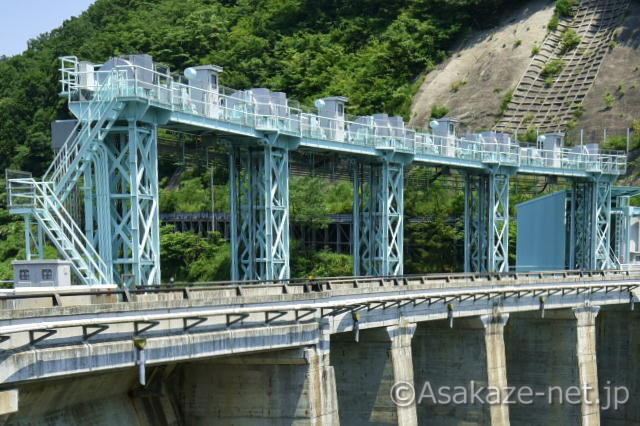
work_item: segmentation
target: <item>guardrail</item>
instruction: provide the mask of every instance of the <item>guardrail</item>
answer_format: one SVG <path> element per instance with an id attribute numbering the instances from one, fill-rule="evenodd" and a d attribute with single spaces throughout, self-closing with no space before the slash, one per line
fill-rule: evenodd
<path id="1" fill-rule="evenodd" d="M 506 143 L 497 143 L 490 140 L 473 140 L 456 137 L 442 137 L 418 131 L 404 126 L 378 125 L 374 117 L 369 116 L 343 120 L 304 112 L 301 108 L 289 106 L 291 102 L 284 98 L 275 103 L 263 94 L 225 88 L 215 91 L 192 86 L 182 81 L 182 77 L 163 72 L 134 65 L 116 66 L 119 81 L 114 90 L 118 97 L 138 97 L 153 102 L 166 109 L 244 126 L 261 131 L 276 131 L 293 136 L 350 145 L 383 149 L 392 149 L 403 152 L 475 161 L 486 163 L 556 169 L 566 169 L 615 174 L 623 174 L 626 170 L 626 155 L 622 153 L 590 153 L 579 148 L 571 149 L 543 150 L 536 147 L 520 146 L 518 142 Z M 63 57 L 61 67 L 63 92 L 69 97 L 69 102 L 90 101 L 101 85 L 114 72 L 96 70 L 80 71 L 76 57 Z"/>
<path id="2" fill-rule="evenodd" d="M 453 304 L 482 302 L 483 309 L 491 309 L 492 300 L 498 299 L 506 304 L 509 300 L 528 298 L 528 308 L 540 311 L 544 317 L 545 307 L 567 307 L 561 299 L 548 299 L 554 296 L 570 296 L 574 303 L 584 303 L 584 297 L 598 295 L 603 304 L 602 296 L 612 295 L 610 302 L 619 304 L 626 295 L 631 306 L 640 301 L 638 294 L 640 274 L 632 277 L 628 271 L 608 271 L 586 272 L 563 271 L 541 273 L 486 275 L 466 274 L 467 281 L 458 286 L 445 285 L 444 280 L 451 284 L 452 275 L 436 275 L 401 277 L 341 279 L 333 282 L 319 280 L 313 283 L 318 287 L 308 290 L 322 294 L 322 298 L 272 298 L 268 303 L 264 300 L 246 300 L 240 303 L 231 299 L 229 304 L 195 304 L 191 306 L 139 304 L 128 310 L 117 307 L 110 309 L 102 305 L 98 311 L 86 311 L 76 318 L 67 311 L 49 312 L 30 310 L 16 322 L 13 314 L 5 324 L 0 326 L 0 343 L 7 341 L 17 334 L 29 333 L 12 343 L 32 351 L 33 345 L 57 335 L 60 330 L 77 329 L 79 339 L 85 342 L 120 325 L 126 325 L 130 331 L 125 333 L 125 340 L 131 336 L 153 337 L 149 330 L 159 330 L 161 322 L 172 329 L 171 333 L 179 335 L 201 331 L 228 331 L 233 328 L 301 324 L 317 321 L 324 318 L 362 311 L 366 313 L 375 310 L 400 309 L 409 305 L 414 308 L 422 304 L 453 322 Z M 136 292 L 152 293 L 180 291 L 187 300 L 192 289 L 185 287 L 179 289 L 163 288 L 132 290 L 100 290 L 89 292 L 67 293 L 64 296 L 118 294 L 124 297 Z M 391 291 L 357 291 L 350 295 L 343 292 L 332 292 L 339 282 L 343 285 L 353 285 L 357 289 L 360 281 L 365 281 L 369 286 L 379 284 L 385 287 L 392 283 Z M 23 299 L 31 297 L 50 297 L 56 303 L 56 293 L 35 295 L 3 295 L 2 299 Z M 549 284 L 544 280 L 551 277 L 575 280 Z M 523 276 L 536 279 L 513 282 Z M 216 290 L 213 286 L 196 288 L 200 290 Z M 424 283 L 424 291 L 417 286 L 407 285 Z M 288 284 L 279 284 L 279 289 L 286 290 Z M 181 323 L 171 325 L 171 320 L 182 320 Z M 467 315 L 477 315 L 477 310 L 471 310 Z M 265 285 L 259 285 L 261 292 L 265 291 Z M 64 338 L 69 339 L 69 333 L 65 333 Z M 241 286 L 235 288 L 242 293 Z M 511 302 L 511 308 L 518 305 Z M 491 285 L 481 285 L 483 281 Z M 400 291 L 403 287 L 410 291 Z M 144 310 L 153 310 L 143 314 Z"/>
<path id="3" fill-rule="evenodd" d="M 544 271 L 540 272 L 478 273 L 465 273 L 364 277 L 338 277 L 311 279 L 290 279 L 284 280 L 199 282 L 193 283 L 177 282 L 171 285 L 164 285 L 126 289 L 117 288 L 109 289 L 78 290 L 50 291 L 18 292 L 14 290 L 0 290 L 0 301 L 49 299 L 52 306 L 66 306 L 62 299 L 83 296 L 112 296 L 111 301 L 100 299 L 94 303 L 126 303 L 139 301 L 136 296 L 153 295 L 167 295 L 171 300 L 180 299 L 188 300 L 197 295 L 209 294 L 217 300 L 256 295 L 298 294 L 311 293 L 322 295 L 338 289 L 381 288 L 401 288 L 410 285 L 450 289 L 472 286 L 488 287 L 499 286 L 506 282 L 512 283 L 520 281 L 524 284 L 532 280 L 539 281 L 563 279 L 569 281 L 578 279 L 586 281 L 608 279 L 608 280 L 637 278 L 640 286 L 640 273 L 627 270 L 610 270 L 606 271 Z"/>

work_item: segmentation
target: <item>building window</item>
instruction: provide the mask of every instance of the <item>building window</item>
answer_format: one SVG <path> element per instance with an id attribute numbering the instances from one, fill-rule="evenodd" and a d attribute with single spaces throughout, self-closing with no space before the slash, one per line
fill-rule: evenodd
<path id="1" fill-rule="evenodd" d="M 50 269 L 43 269 L 42 272 L 42 280 L 47 281 L 52 280 L 52 270 Z"/>
<path id="2" fill-rule="evenodd" d="M 25 269 L 23 269 L 19 271 L 19 279 L 22 281 L 29 280 L 29 270 Z"/>

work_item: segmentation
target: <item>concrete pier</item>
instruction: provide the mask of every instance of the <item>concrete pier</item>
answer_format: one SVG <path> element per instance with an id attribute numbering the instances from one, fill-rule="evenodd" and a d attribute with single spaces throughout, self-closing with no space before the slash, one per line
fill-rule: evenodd
<path id="1" fill-rule="evenodd" d="M 508 407 L 498 404 L 491 405 L 483 402 L 489 397 L 488 388 L 503 389 L 506 385 L 504 343 L 502 334 L 508 315 L 498 317 L 488 316 L 455 319 L 452 328 L 447 320 L 419 323 L 413 341 L 414 365 L 416 389 L 417 395 L 422 397 L 417 406 L 419 424 L 450 425 L 509 425 L 509 414 Z M 482 398 L 483 403 L 471 400 L 471 396 L 478 388 L 485 388 L 477 395 Z M 439 393 L 439 389 L 445 389 L 445 393 L 453 398 L 448 402 Z"/>
<path id="2" fill-rule="evenodd" d="M 542 319 L 540 312 L 512 313 L 505 331 L 505 341 L 508 369 L 508 383 L 517 389 L 530 387 L 535 395 L 529 398 L 532 404 L 515 404 L 510 407 L 511 425 L 547 425 L 551 424 L 574 425 L 599 425 L 598 389 L 595 338 L 595 319 L 600 307 L 582 307 L 573 309 L 546 310 Z"/>
<path id="3" fill-rule="evenodd" d="M 597 305 L 592 307 L 587 307 L 575 308 L 572 310 L 576 318 L 577 324 L 576 349 L 578 365 L 579 379 L 579 386 L 582 391 L 580 408 L 581 418 L 581 424 L 584 426 L 600 426 L 600 411 L 598 377 L 596 347 L 596 317 L 600 309 Z"/>
<path id="4" fill-rule="evenodd" d="M 390 357 L 392 362 L 394 379 L 394 384 L 406 384 L 415 390 L 412 350 L 411 341 L 416 329 L 416 324 L 403 322 L 398 326 L 391 326 L 386 328 L 391 341 Z M 415 398 L 405 403 L 397 404 L 397 421 L 399 426 L 418 426 Z"/>
<path id="5" fill-rule="evenodd" d="M 499 394 L 502 396 L 497 402 L 490 405 L 491 426 L 507 426 L 510 424 L 509 415 L 509 406 L 506 402 L 504 397 L 507 391 L 507 367 L 504 338 L 504 328 L 509 318 L 509 314 L 498 314 L 494 315 L 481 316 L 480 319 L 484 327 L 485 347 L 487 367 L 488 386 L 500 390 Z"/>

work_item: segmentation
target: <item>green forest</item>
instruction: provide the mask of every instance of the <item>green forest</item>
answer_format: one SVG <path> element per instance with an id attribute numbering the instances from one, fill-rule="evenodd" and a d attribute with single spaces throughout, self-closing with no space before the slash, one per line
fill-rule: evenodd
<path id="1" fill-rule="evenodd" d="M 147 53 L 176 70 L 195 65 L 213 63 L 224 67 L 221 84 L 239 89 L 265 87 L 286 92 L 289 97 L 309 106 L 319 96 L 341 95 L 349 97 L 348 112 L 354 114 L 387 113 L 408 116 L 411 99 L 426 72 L 445 59 L 449 49 L 472 29 L 492 25 L 500 11 L 519 0 L 206 0 L 97 0 L 83 15 L 66 20 L 60 27 L 29 42 L 28 49 L 20 55 L 0 58 L 0 167 L 29 171 L 39 177 L 51 161 L 50 124 L 52 120 L 70 118 L 64 99 L 59 97 L 59 56 L 70 55 L 98 63 L 118 54 Z M 406 217 L 424 217 L 430 220 L 406 225 L 406 247 L 414 247 L 407 257 L 405 272 L 459 270 L 461 198 L 458 192 L 453 193 L 435 180 L 427 187 L 411 186 L 406 192 Z M 163 277 L 179 280 L 207 280 L 228 278 L 229 246 L 218 234 L 205 239 L 194 234 L 178 234 L 168 227 L 162 230 Z M 319 178 L 294 177 L 291 183 L 291 220 L 304 221 L 320 227 L 327 225 L 327 214 L 351 212 L 350 183 L 328 183 Z M 207 172 L 192 167 L 176 187 L 161 191 L 162 211 L 206 211 L 211 193 Z M 302 248 L 293 250 L 292 268 L 294 276 L 349 274 L 351 269 L 350 257 L 323 251 L 309 252 Z M 2 182 L 0 204 L 0 279 L 10 279 L 10 260 L 24 256 L 22 222 L 6 213 L 4 187 Z M 228 207 L 228 193 L 223 179 L 216 179 L 215 193 L 220 211 Z M 173 172 L 170 167 L 163 166 L 165 184 Z M 407 174 L 418 175 L 427 171 L 412 168 Z M 225 177 L 224 170 L 215 174 Z"/>

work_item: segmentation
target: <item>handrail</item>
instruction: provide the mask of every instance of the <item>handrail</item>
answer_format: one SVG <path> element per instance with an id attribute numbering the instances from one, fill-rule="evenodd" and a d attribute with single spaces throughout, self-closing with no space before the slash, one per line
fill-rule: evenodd
<path id="1" fill-rule="evenodd" d="M 141 305 L 139 309 L 126 312 L 115 310 L 104 310 L 101 314 L 77 319 L 67 315 L 61 318 L 57 312 L 42 315 L 39 311 L 29 319 L 38 319 L 38 322 L 28 321 L 15 324 L 9 323 L 1 327 L 0 333 L 4 336 L 27 331 L 36 330 L 80 327 L 90 325 L 98 325 L 169 320 L 188 317 L 239 316 L 269 312 L 319 311 L 325 316 L 324 309 L 339 313 L 370 304 L 377 304 L 378 308 L 386 309 L 386 303 L 435 299 L 446 302 L 447 298 L 461 298 L 465 296 L 488 295 L 495 294 L 505 298 L 527 296 L 537 299 L 540 294 L 565 294 L 564 290 L 574 290 L 578 293 L 586 288 L 589 293 L 598 292 L 608 293 L 617 286 L 619 292 L 629 292 L 629 300 L 633 302 L 637 297 L 636 292 L 640 285 L 628 271 L 620 271 L 627 279 L 597 279 L 559 283 L 531 282 L 494 282 L 489 288 L 471 285 L 467 281 L 464 286 L 454 287 L 441 287 L 425 285 L 425 289 L 415 289 L 411 292 L 386 291 L 378 292 L 355 292 L 352 298 L 345 298 L 343 293 L 320 295 L 320 298 L 283 300 L 278 300 L 271 303 L 249 303 L 239 304 L 231 299 L 228 304 L 215 304 L 211 306 L 196 304 L 186 309 L 168 309 L 159 311 L 157 307 Z M 132 291 L 122 290 L 98 290 L 93 292 L 49 293 L 39 293 L 31 295 L 1 295 L 0 300 L 16 300 L 32 298 L 49 298 L 56 304 L 64 296 L 94 296 L 116 294 L 126 297 Z M 181 289 L 188 300 L 190 289 Z M 139 311 L 152 310 L 147 314 L 141 316 Z M 40 319 L 49 316 L 55 318 L 48 321 Z M 330 300 L 334 296 L 339 296 L 338 300 Z M 606 275 L 600 274 L 598 278 L 606 278 Z M 154 293 L 144 289 L 143 293 Z M 327 292 L 333 291 L 330 287 Z M 122 302 L 131 301 L 127 299 Z"/>
<path id="2" fill-rule="evenodd" d="M 58 222 L 75 249 L 85 255 L 84 261 L 88 264 L 101 283 L 109 283 L 107 275 L 108 268 L 102 257 L 98 254 L 93 246 L 65 208 L 64 205 L 55 194 L 49 182 L 34 182 L 36 190 L 41 195 L 36 198 L 41 204 L 44 209 L 50 213 L 54 212 L 61 218 Z"/>
<path id="3" fill-rule="evenodd" d="M 136 65 L 116 66 L 118 71 L 117 96 L 143 98 L 171 111 L 185 113 L 244 126 L 261 131 L 274 131 L 298 137 L 380 149 L 391 149 L 415 155 L 429 155 L 475 161 L 481 163 L 495 163 L 513 166 L 555 169 L 564 169 L 611 174 L 623 174 L 626 169 L 626 155 L 622 153 L 588 153 L 566 148 L 554 150 L 545 150 L 516 143 L 504 144 L 481 140 L 475 141 L 453 136 L 443 137 L 418 131 L 404 126 L 399 127 L 376 125 L 372 117 L 358 117 L 354 120 L 344 120 L 307 113 L 298 108 L 289 106 L 287 102 L 280 104 L 262 101 L 259 96 L 252 96 L 250 91 L 218 91 L 203 89 L 174 80 L 170 75 Z M 79 80 L 103 82 L 106 75 L 112 71 L 99 71 L 73 72 L 65 70 L 63 74 L 63 87 L 68 87 L 72 90 L 80 90 Z M 96 91 L 99 86 L 83 86 L 83 90 Z M 80 78 L 91 73 L 93 78 Z M 142 80 L 141 75 L 148 76 Z"/>
<path id="4" fill-rule="evenodd" d="M 233 281 L 195 282 L 191 283 L 177 282 L 170 285 L 142 286 L 129 289 L 116 288 L 112 289 L 105 289 L 50 291 L 8 294 L 0 290 L 0 300 L 52 298 L 55 294 L 63 297 L 109 295 L 122 296 L 122 302 L 132 301 L 129 297 L 136 294 L 144 295 L 149 294 L 180 293 L 187 298 L 190 292 L 230 290 L 239 296 L 252 289 L 279 288 L 284 295 L 288 292 L 287 288 L 303 287 L 305 292 L 320 293 L 332 291 L 337 286 L 346 286 L 356 288 L 370 284 L 380 285 L 381 282 L 393 282 L 397 286 L 420 283 L 425 285 L 430 282 L 444 281 L 448 284 L 447 289 L 455 289 L 455 282 L 474 283 L 479 286 L 486 282 L 497 285 L 509 280 L 543 280 L 551 278 L 582 279 L 607 277 L 613 279 L 623 278 L 625 279 L 640 278 L 640 267 L 618 270 L 605 270 L 583 271 L 571 270 L 487 273 L 415 274 L 396 276 L 364 276 L 320 277 L 312 279 L 288 279 Z M 6 292 L 14 290 L 3 290 Z"/>
<path id="5" fill-rule="evenodd" d="M 106 112 L 111 109 L 115 100 L 116 89 L 119 81 L 117 74 L 113 72 L 106 78 L 104 83 L 97 88 L 94 98 L 87 105 L 67 139 L 44 174 L 43 180 L 54 182 L 56 186 L 60 183 L 73 160 L 78 157 L 82 147 L 78 147 L 81 141 L 88 140 L 92 140 L 97 136 L 101 126 L 97 125 L 91 126 L 92 121 L 96 119 L 104 121 Z"/>
<path id="6" fill-rule="evenodd" d="M 51 182 L 40 182 L 36 181 L 32 178 L 24 178 L 20 179 L 13 179 L 10 181 L 12 185 L 18 185 L 26 190 L 17 194 L 13 192 L 9 203 L 14 204 L 13 198 L 18 197 L 28 201 L 16 205 L 20 207 L 29 207 L 34 209 L 43 211 L 52 216 L 56 215 L 58 220 L 55 221 L 61 231 L 75 250 L 83 255 L 81 259 L 100 282 L 105 283 L 109 282 L 107 275 L 108 268 L 104 261 L 67 211 L 62 203 L 54 193 Z M 58 249 L 64 249 L 62 246 Z"/>

